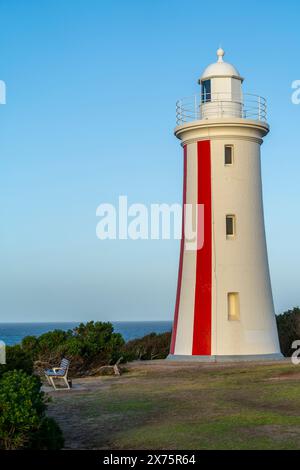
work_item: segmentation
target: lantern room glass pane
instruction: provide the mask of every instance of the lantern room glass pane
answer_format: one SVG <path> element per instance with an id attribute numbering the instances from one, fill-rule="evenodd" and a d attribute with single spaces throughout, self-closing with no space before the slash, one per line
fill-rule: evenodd
<path id="1" fill-rule="evenodd" d="M 202 103 L 206 103 L 211 101 L 211 80 L 206 80 L 202 82 L 202 100 L 201 98 Z"/>

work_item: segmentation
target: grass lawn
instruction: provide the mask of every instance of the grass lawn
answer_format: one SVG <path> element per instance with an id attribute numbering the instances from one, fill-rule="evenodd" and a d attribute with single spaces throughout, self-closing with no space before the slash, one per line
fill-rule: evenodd
<path id="1" fill-rule="evenodd" d="M 70 392 L 51 392 L 52 402 L 49 407 L 49 414 L 57 419 L 64 433 L 66 441 L 66 448 L 111 449 L 300 449 L 300 368 L 289 363 L 249 364 L 175 364 L 164 361 L 152 361 L 152 363 L 135 363 L 129 366 L 128 372 L 120 377 L 106 377 L 79 379 L 74 381 L 76 387 Z"/>

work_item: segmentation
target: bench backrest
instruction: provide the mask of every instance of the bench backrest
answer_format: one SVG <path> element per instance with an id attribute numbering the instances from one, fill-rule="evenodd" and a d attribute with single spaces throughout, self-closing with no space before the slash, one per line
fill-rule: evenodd
<path id="1" fill-rule="evenodd" d="M 61 362 L 60 367 L 61 368 L 64 370 L 67 370 L 69 367 L 70 361 L 65 358 L 63 358 Z"/>

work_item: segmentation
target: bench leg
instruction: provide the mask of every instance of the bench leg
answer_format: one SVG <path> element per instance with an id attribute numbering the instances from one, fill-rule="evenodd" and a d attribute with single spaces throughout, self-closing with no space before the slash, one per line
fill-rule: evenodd
<path id="1" fill-rule="evenodd" d="M 58 391 L 57 390 L 57 389 L 54 382 L 53 377 L 50 376 L 49 379 L 50 377 L 51 385 L 53 386 L 54 390 Z"/>
<path id="2" fill-rule="evenodd" d="M 68 382 L 67 377 L 50 377 L 51 383 L 53 387 L 56 391 L 62 390 L 66 390 L 69 389 L 70 391 L 70 386 Z M 57 388 L 55 384 L 55 380 L 53 379 L 61 379 L 65 382 L 66 386 L 67 387 L 63 387 Z"/>
<path id="3" fill-rule="evenodd" d="M 47 376 L 45 373 L 45 376 L 50 386 L 51 385 L 54 389 L 54 390 L 58 391 L 59 390 L 64 390 L 69 389 L 70 391 L 70 386 L 68 381 L 67 376 Z M 55 384 L 55 380 L 53 379 L 62 379 L 66 385 L 66 387 L 61 388 L 57 388 Z"/>
<path id="4" fill-rule="evenodd" d="M 64 377 L 63 378 L 66 384 L 68 389 L 70 389 L 70 386 L 66 376 Z"/>
<path id="5" fill-rule="evenodd" d="M 46 379 L 49 385 L 51 385 L 51 383 L 48 375 L 46 373 L 45 375 Z"/>

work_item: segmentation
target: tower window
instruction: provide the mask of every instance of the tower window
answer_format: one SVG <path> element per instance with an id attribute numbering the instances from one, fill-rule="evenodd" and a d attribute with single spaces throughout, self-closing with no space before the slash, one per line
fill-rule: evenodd
<path id="1" fill-rule="evenodd" d="M 240 310 L 239 293 L 228 293 L 227 297 L 228 309 L 228 320 L 231 321 L 239 321 L 240 319 Z"/>
<path id="2" fill-rule="evenodd" d="M 225 165 L 232 165 L 233 163 L 233 146 L 231 145 L 225 145 L 225 155 L 224 157 L 225 161 Z"/>
<path id="3" fill-rule="evenodd" d="M 226 234 L 227 238 L 231 238 L 235 237 L 236 231 L 236 219 L 234 215 L 226 215 Z"/>
<path id="4" fill-rule="evenodd" d="M 202 103 L 206 103 L 211 101 L 211 80 L 206 80 L 202 82 L 202 95 L 201 99 Z"/>

